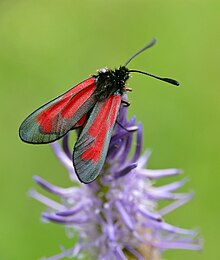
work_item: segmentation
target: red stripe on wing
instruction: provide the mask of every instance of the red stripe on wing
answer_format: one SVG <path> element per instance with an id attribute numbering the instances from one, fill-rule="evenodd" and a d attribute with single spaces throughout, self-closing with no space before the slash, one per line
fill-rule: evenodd
<path id="1" fill-rule="evenodd" d="M 105 137 L 106 139 L 106 134 L 110 129 L 115 122 L 118 109 L 118 107 L 116 104 L 120 103 L 121 97 L 119 96 L 112 96 L 107 99 L 107 100 L 102 106 L 99 111 L 93 123 L 89 129 L 87 133 L 91 136 L 89 137 L 95 138 L 92 147 L 87 150 L 83 153 L 82 154 L 82 159 L 85 160 L 91 160 L 95 163 L 97 163 L 100 159 L 101 154 L 103 149 L 104 143 Z"/>
<path id="2" fill-rule="evenodd" d="M 93 77 L 92 77 L 80 83 L 65 93 L 44 105 L 39 108 L 26 118 L 21 125 L 19 129 L 19 134 L 21 139 L 26 142 L 31 143 L 47 143 L 52 142 L 60 138 L 64 135 L 70 130 L 76 127 L 82 126 L 86 121 L 87 117 L 87 113 L 94 107 L 96 100 L 92 93 L 96 90 L 96 85 L 95 81 Z"/>
<path id="3" fill-rule="evenodd" d="M 102 169 L 107 152 L 110 140 L 119 109 L 121 101 L 121 95 L 115 95 L 110 97 L 104 102 L 98 102 L 94 107 L 85 126 L 82 131 L 76 143 L 74 148 L 73 159 L 73 163 L 77 174 L 80 180 L 85 183 L 88 183 L 94 180 L 98 175 Z"/>
<path id="4" fill-rule="evenodd" d="M 75 93 L 80 91 L 88 87 L 89 86 L 94 84 L 95 82 L 93 77 L 90 77 L 69 90 L 65 93 L 64 93 L 62 97 L 64 98 L 69 97 L 73 95 L 75 95 Z"/>
<path id="5" fill-rule="evenodd" d="M 62 109 L 61 113 L 62 117 L 69 119 L 70 118 L 74 115 L 80 106 L 82 104 L 87 100 L 89 96 L 91 96 L 94 91 L 94 87 L 92 84 L 91 86 L 87 88 L 82 90 L 76 95 L 72 98 L 70 98 L 69 103 Z"/>
<path id="6" fill-rule="evenodd" d="M 46 109 L 38 115 L 37 119 L 37 123 L 41 125 L 42 131 L 42 132 L 47 133 L 53 132 L 57 128 L 56 121 L 57 123 L 60 117 L 64 119 L 70 119 L 77 111 L 80 106 L 91 96 L 94 91 L 95 87 L 94 84 L 90 84 L 89 86 L 85 87 L 85 84 L 83 84 L 84 88 L 80 85 L 63 95 L 59 101 Z M 73 93 L 70 96 L 69 92 Z M 91 80 L 90 78 L 88 84 L 89 84 Z"/>
<path id="7" fill-rule="evenodd" d="M 72 130 L 73 129 L 84 126 L 86 122 L 87 118 L 87 114 L 86 114 L 73 126 Z"/>

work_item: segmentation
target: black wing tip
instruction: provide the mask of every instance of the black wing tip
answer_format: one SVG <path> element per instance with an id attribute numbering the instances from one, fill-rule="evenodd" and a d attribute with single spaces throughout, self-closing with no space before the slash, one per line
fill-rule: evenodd
<path id="1" fill-rule="evenodd" d="M 96 180 L 98 176 L 95 176 L 97 177 L 90 179 L 92 178 L 85 178 L 85 179 L 81 177 L 79 173 L 77 171 L 75 167 L 73 166 L 75 170 L 75 172 L 79 181 L 84 184 L 90 184 Z"/>
<path id="2" fill-rule="evenodd" d="M 19 130 L 18 129 L 20 139 L 24 142 L 28 144 L 40 145 L 41 144 L 49 144 L 57 141 L 65 136 L 68 132 L 61 135 L 57 137 L 56 135 L 53 139 L 46 138 L 48 139 L 42 138 L 40 139 L 34 138 L 34 135 L 31 136 L 31 139 L 27 132 L 25 128 L 23 125 L 25 121 L 24 119 L 24 122 L 20 125 Z M 43 135 L 43 133 L 40 134 Z"/>
<path id="3" fill-rule="evenodd" d="M 87 175 L 87 178 L 83 178 L 81 174 L 79 173 L 74 164 L 74 163 L 73 161 L 73 166 L 77 177 L 80 182 L 84 184 L 89 184 L 93 182 L 97 179 L 98 175 L 92 178 L 91 179 L 92 174 L 91 174 L 89 179 Z"/>
<path id="4" fill-rule="evenodd" d="M 87 175 L 87 178 L 82 177 L 83 175 L 79 173 L 79 170 L 77 166 L 76 168 L 76 164 L 74 158 L 74 150 L 73 152 L 72 159 L 73 167 L 75 171 L 75 173 L 79 181 L 84 184 L 89 184 L 96 180 L 99 175 L 90 174 L 90 177 L 89 179 Z M 92 175 L 93 177 L 92 179 L 91 177 Z"/>
<path id="5" fill-rule="evenodd" d="M 90 181 L 80 179 L 78 175 L 77 176 L 78 178 L 81 183 L 86 184 L 91 184 L 92 182 L 96 180 L 97 179 L 89 180 Z"/>
<path id="6" fill-rule="evenodd" d="M 26 133 L 23 129 L 22 127 L 22 123 L 21 126 L 19 128 L 19 136 L 22 141 L 26 143 L 32 143 L 28 141 Z"/>

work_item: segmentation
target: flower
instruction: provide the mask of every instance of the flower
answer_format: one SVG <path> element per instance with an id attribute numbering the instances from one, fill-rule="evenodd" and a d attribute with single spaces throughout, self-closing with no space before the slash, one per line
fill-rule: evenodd
<path id="1" fill-rule="evenodd" d="M 158 187 L 154 186 L 152 180 L 172 176 L 178 175 L 182 172 L 177 169 L 153 170 L 145 168 L 150 155 L 148 150 L 141 156 L 142 140 L 142 126 L 140 122 L 136 127 L 134 117 L 127 121 L 127 109 L 121 106 L 118 121 L 114 128 L 104 166 L 100 175 L 94 182 L 85 185 L 78 182 L 72 163 L 72 156 L 68 144 L 68 134 L 62 139 L 62 148 L 57 142 L 52 144 L 55 153 L 60 162 L 65 166 L 74 185 L 68 188 L 63 188 L 56 186 L 37 176 L 33 180 L 49 192 L 56 195 L 61 199 L 59 203 L 39 193 L 35 190 L 31 190 L 30 195 L 47 206 L 50 210 L 42 213 L 42 220 L 63 224 L 78 237 L 78 243 L 72 248 L 67 250 L 63 248 L 61 253 L 55 256 L 43 259 L 53 260 L 68 257 L 73 257 L 91 259 L 109 260 L 120 259 L 160 259 L 164 250 L 173 249 L 201 250 L 201 242 L 196 237 L 198 233 L 194 230 L 188 230 L 166 223 L 164 216 L 192 199 L 193 193 L 177 193 L 176 190 L 185 184 L 186 179 Z M 170 204 L 158 210 L 158 202 L 163 200 L 171 200 Z M 136 140 L 133 155 L 130 155 L 135 134 Z"/>

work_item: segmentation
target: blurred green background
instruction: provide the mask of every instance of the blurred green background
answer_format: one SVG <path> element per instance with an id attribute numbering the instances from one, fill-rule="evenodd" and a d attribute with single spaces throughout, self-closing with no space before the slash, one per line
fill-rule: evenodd
<path id="1" fill-rule="evenodd" d="M 1 205 L 0 224 L 0 260 L 24 260 L 37 259 L 42 256 L 48 256 L 58 253 L 60 243 L 68 248 L 74 242 L 66 238 L 64 227 L 53 224 L 42 224 L 39 216 L 44 207 L 27 196 L 28 190 L 35 185 L 32 180 L 33 175 L 38 174 L 54 183 L 66 186 L 70 185 L 66 172 L 52 154 L 50 146 L 33 146 L 22 143 L 18 136 L 18 128 L 23 119 L 36 108 L 96 72 L 96 69 L 106 66 L 112 68 L 124 63 L 128 57 L 156 36 L 158 40 L 157 45 L 131 62 L 130 68 L 141 69 L 163 76 L 173 77 L 181 82 L 181 88 L 173 88 L 167 84 L 135 73 L 129 83 L 134 91 L 128 96 L 132 104 L 129 109 L 130 116 L 134 114 L 144 125 L 144 147 L 154 150 L 148 167 L 155 168 L 178 167 L 184 169 L 184 175 L 191 179 L 183 191 L 195 191 L 196 195 L 193 201 L 167 216 L 167 222 L 187 228 L 198 227 L 205 242 L 203 252 L 177 251 L 168 251 L 163 258 L 179 260 L 192 259 L 220 259 L 219 249 L 220 219 L 219 201 L 220 195 L 219 121 L 220 109 L 219 103 L 220 97 L 219 74 L 220 50 L 220 0 L 175 0 L 171 1 L 157 0 L 87 0 L 41 1 L 26 0 L 20 1 L 0 0 L 0 58 L 1 136 L 1 174 L 0 191 Z"/>

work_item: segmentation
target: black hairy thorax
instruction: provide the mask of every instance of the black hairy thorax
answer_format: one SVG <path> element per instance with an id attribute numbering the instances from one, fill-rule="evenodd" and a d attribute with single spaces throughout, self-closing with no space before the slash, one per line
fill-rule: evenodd
<path id="1" fill-rule="evenodd" d="M 129 78 L 129 71 L 125 66 L 121 66 L 117 69 L 113 70 L 106 69 L 106 68 L 98 70 L 98 75 L 93 76 L 95 80 L 96 84 L 96 88 L 94 92 L 94 95 L 97 101 L 105 101 L 109 96 L 114 95 L 122 95 L 126 91 L 125 87 L 126 87 L 125 83 Z"/>

